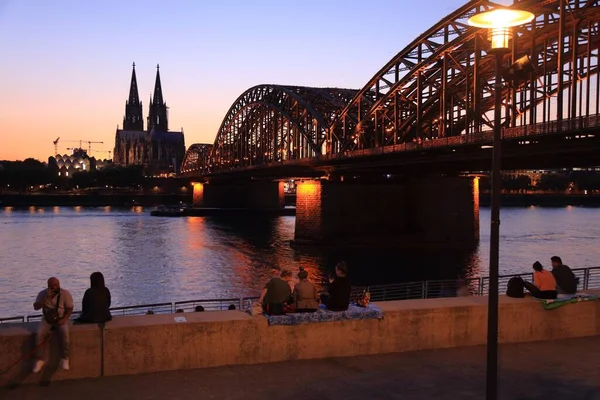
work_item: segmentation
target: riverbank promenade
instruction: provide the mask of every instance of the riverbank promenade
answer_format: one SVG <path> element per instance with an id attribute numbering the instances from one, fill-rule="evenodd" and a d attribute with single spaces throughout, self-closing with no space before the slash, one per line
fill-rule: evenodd
<path id="1" fill-rule="evenodd" d="M 278 363 L 165 372 L 149 374 L 54 382 L 49 386 L 30 384 L 10 390 L 0 388 L 0 397 L 4 400 L 24 400 L 43 399 L 55 396 L 65 399 L 103 400 L 110 399 L 162 400 L 166 398 L 182 400 L 213 399 L 243 400 L 274 399 L 341 399 L 345 400 L 364 399 L 423 399 L 452 400 L 483 399 L 485 394 L 485 346 L 421 351 L 384 355 L 294 361 Z M 499 399 L 516 400 L 551 399 L 588 400 L 600 400 L 600 374 L 599 370 L 600 336 L 554 341 L 500 345 Z"/>

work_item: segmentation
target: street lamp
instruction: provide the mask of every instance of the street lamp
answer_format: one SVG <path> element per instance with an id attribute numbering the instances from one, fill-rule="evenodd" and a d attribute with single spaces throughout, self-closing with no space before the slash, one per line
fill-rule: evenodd
<path id="1" fill-rule="evenodd" d="M 497 399 L 498 345 L 498 286 L 499 262 L 500 195 L 502 186 L 501 179 L 501 159 L 502 155 L 501 140 L 501 115 L 502 63 L 504 55 L 510 51 L 509 42 L 512 36 L 512 28 L 529 22 L 534 19 L 534 15 L 527 11 L 508 9 L 497 9 L 475 15 L 468 19 L 468 23 L 476 27 L 489 29 L 489 34 L 491 45 L 489 52 L 495 55 L 495 79 L 494 94 L 495 98 L 494 115 L 493 156 L 491 179 L 492 179 L 491 212 L 490 249 L 489 280 L 488 317 L 486 376 L 486 400 L 493 400 Z"/>

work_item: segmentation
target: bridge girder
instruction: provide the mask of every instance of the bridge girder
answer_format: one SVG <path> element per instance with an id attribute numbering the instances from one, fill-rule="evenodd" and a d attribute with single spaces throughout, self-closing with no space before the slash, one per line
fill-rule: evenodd
<path id="1" fill-rule="evenodd" d="M 330 125 L 340 111 L 355 94 L 357 90 L 330 88 L 315 88 L 295 86 L 267 85 L 260 85 L 249 89 L 236 100 L 227 113 L 220 127 L 209 158 L 202 172 L 207 173 L 236 169 L 257 165 L 279 163 L 289 160 L 316 157 L 324 153 L 324 143 Z"/>
<path id="2" fill-rule="evenodd" d="M 187 150 L 181 165 L 181 174 L 184 176 L 193 176 L 202 173 L 206 165 L 208 165 L 213 145 L 211 144 L 205 144 L 197 143 L 190 146 Z"/>
<path id="3" fill-rule="evenodd" d="M 492 57 L 486 56 L 489 45 L 484 31 L 467 25 L 467 20 L 471 15 L 498 7 L 495 3 L 485 0 L 474 0 L 447 16 L 401 51 L 376 74 L 357 94 L 332 124 L 328 136 L 328 154 L 342 154 L 350 151 L 445 137 L 474 134 L 493 129 L 491 114 L 494 104 L 493 80 L 495 75 Z M 597 1 L 565 0 L 565 8 L 560 11 L 560 1 L 524 0 L 514 6 L 532 11 L 537 17 L 533 22 L 515 30 L 512 51 L 506 56 L 505 63 L 509 64 L 523 55 L 529 55 L 537 68 L 527 82 L 503 89 L 503 126 L 508 127 L 545 122 L 553 119 L 583 117 L 598 112 L 598 98 L 590 100 L 590 87 L 594 83 L 599 93 L 597 74 L 599 62 L 600 32 L 600 8 Z M 568 109 L 558 112 L 559 104 L 568 104 Z M 583 95 L 585 90 L 586 102 L 575 94 Z M 558 73 L 558 65 L 562 65 L 562 74 Z M 590 107 L 595 100 L 595 110 Z"/>

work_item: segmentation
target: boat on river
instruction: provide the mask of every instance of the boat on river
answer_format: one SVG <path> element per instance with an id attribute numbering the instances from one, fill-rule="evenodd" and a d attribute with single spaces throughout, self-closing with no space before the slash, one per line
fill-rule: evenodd
<path id="1" fill-rule="evenodd" d="M 186 207 L 185 205 L 173 205 L 175 206 L 159 205 L 156 210 L 151 211 L 150 216 L 173 217 L 178 217 L 183 216 L 185 211 Z"/>

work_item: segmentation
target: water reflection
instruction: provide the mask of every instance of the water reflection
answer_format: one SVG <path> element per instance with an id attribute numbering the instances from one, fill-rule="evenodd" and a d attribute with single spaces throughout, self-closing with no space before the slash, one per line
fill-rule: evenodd
<path id="1" fill-rule="evenodd" d="M 489 243 L 489 209 L 481 209 L 481 244 L 470 250 L 401 249 L 384 251 L 355 248 L 340 250 L 292 249 L 289 244 L 294 232 L 294 217 L 273 218 L 220 216 L 215 217 L 167 218 L 150 217 L 147 210 L 137 207 L 123 209 L 111 208 L 52 207 L 43 212 L 5 207 L 0 217 L 0 315 L 29 313 L 33 296 L 44 287 L 46 278 L 54 274 L 60 278 L 64 287 L 72 291 L 78 308 L 92 271 L 102 271 L 112 292 L 115 306 L 191 299 L 247 296 L 256 294 L 268 279 L 282 268 L 293 269 L 295 278 L 298 267 L 302 265 L 309 271 L 312 280 L 319 284 L 324 283 L 338 261 L 345 260 L 349 265 L 353 282 L 360 284 L 374 284 L 487 275 Z M 547 265 L 550 256 L 556 254 L 573 267 L 595 266 L 600 252 L 597 239 L 600 234 L 600 209 L 572 208 L 552 209 L 535 207 L 502 209 L 501 246 L 501 273 L 517 273 L 529 270 L 532 262 L 538 259 Z"/>

